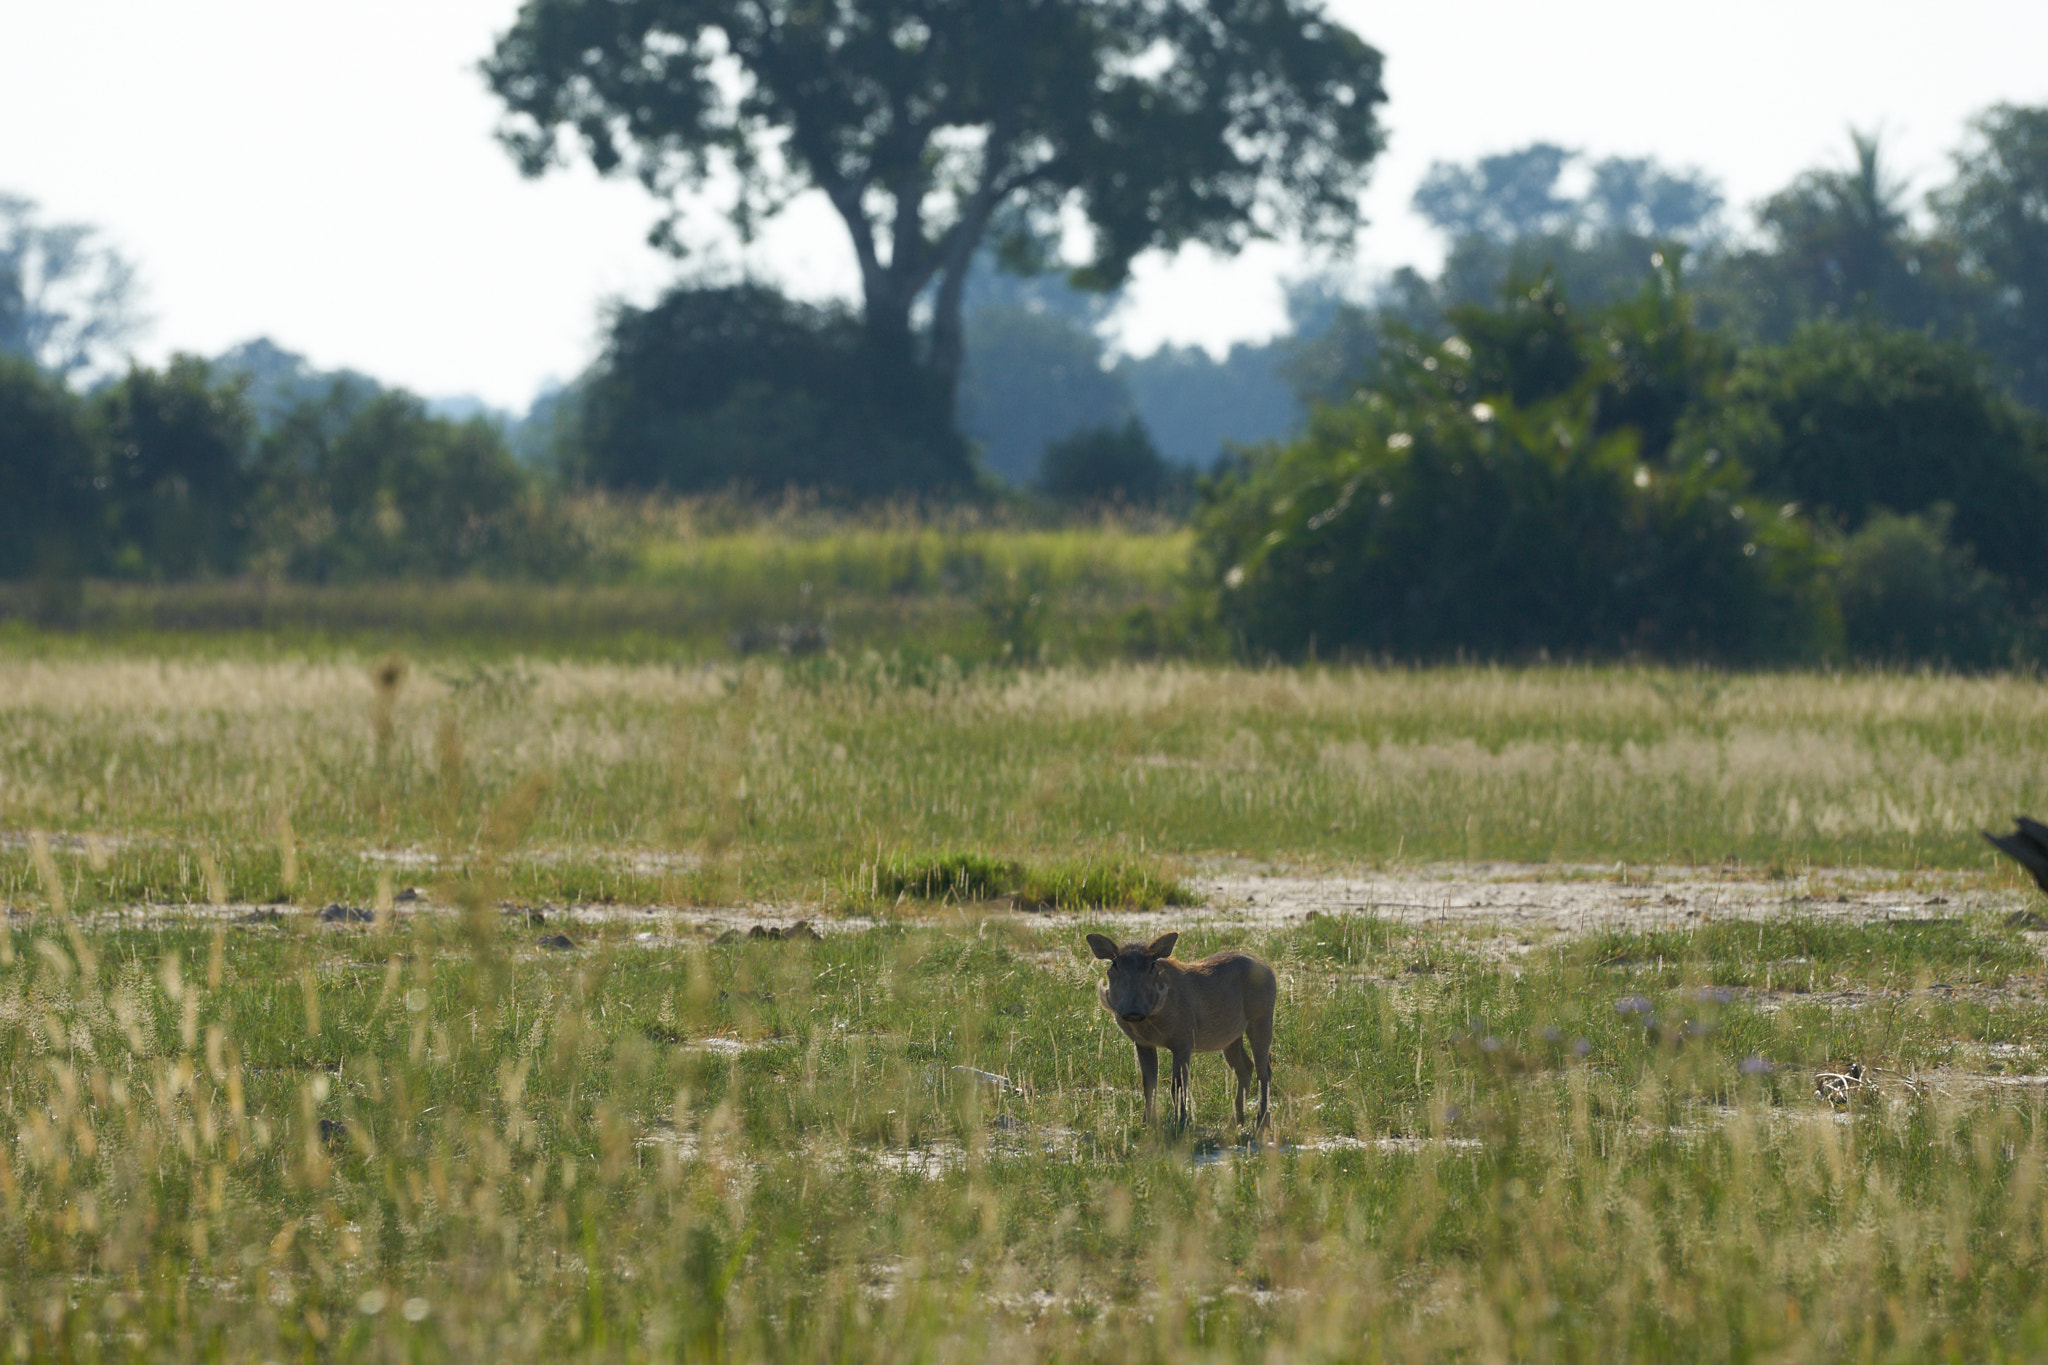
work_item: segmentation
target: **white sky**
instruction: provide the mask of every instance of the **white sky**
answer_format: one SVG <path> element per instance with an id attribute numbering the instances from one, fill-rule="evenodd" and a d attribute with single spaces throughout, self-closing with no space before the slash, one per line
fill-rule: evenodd
<path id="1" fill-rule="evenodd" d="M 659 209 L 631 179 L 603 183 L 585 168 L 526 182 L 491 137 L 497 111 L 474 68 L 515 12 L 517 0 L 177 0 L 0 0 L 0 187 L 39 201 L 45 220 L 93 222 L 140 268 L 153 325 L 138 352 L 152 362 L 179 348 L 209 354 L 262 334 L 326 367 L 350 366 L 429 395 L 471 394 L 520 410 L 543 381 L 576 373 L 594 351 L 598 305 L 608 297 L 652 298 L 676 267 L 643 243 Z M 1639 0 L 1469 0 L 1460 6 L 1329 0 L 1329 9 L 1387 55 L 1389 151 L 1377 164 L 1354 268 L 1366 274 L 1436 259 L 1440 247 L 1405 205 L 1432 160 L 1467 160 L 1537 140 L 1703 168 L 1722 182 L 1739 224 L 1747 206 L 1813 164 L 1846 162 L 1849 127 L 1881 130 L 1894 167 L 1923 191 L 1943 178 L 1967 116 L 1996 101 L 2048 104 L 2048 2 L 2031 0 L 1722 0 L 1718 5 L 1648 5 Z M 1282 323 L 1277 280 L 1301 263 L 1279 248 L 1259 248 L 1228 264 L 1200 257 L 1142 262 L 1120 340 L 1140 352 L 1168 339 L 1212 346 L 1268 335 Z M 853 293 L 851 256 L 830 213 L 810 205 L 746 255 L 743 264 L 804 294 Z"/>

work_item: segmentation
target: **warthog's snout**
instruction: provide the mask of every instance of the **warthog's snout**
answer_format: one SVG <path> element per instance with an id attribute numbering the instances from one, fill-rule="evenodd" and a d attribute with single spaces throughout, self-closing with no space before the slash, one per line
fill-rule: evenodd
<path id="1" fill-rule="evenodd" d="M 1144 1022 L 1150 1016 L 1144 1013 L 1130 1012 L 1121 1013 L 1121 1019 L 1126 1022 L 1135 1024 Z"/>

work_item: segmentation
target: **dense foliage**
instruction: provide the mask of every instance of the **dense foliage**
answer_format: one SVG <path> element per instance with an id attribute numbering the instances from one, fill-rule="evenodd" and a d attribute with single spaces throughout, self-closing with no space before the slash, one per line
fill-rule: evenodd
<path id="1" fill-rule="evenodd" d="M 875 364 L 907 369 L 923 362 L 949 391 L 963 364 L 963 298 L 976 250 L 998 228 L 1008 255 L 1042 257 L 1068 218 L 1087 223 L 1089 251 L 1078 269 L 1095 283 L 1119 283 L 1138 254 L 1196 241 L 1225 251 L 1278 234 L 1340 242 L 1357 230 L 1366 168 L 1382 147 L 1380 54 L 1310 0 L 1160 5 L 1138 0 L 859 0 L 827 7 L 789 2 L 589 5 L 575 0 L 526 0 L 484 68 L 508 115 L 503 137 L 525 171 L 538 175 L 578 143 L 600 173 L 628 169 L 663 198 L 733 192 L 729 216 L 744 236 L 787 206 L 797 188 L 816 188 L 842 220 L 861 272 L 864 323 Z M 932 311 L 922 357 L 912 319 L 922 301 Z"/>
<path id="2" fill-rule="evenodd" d="M 791 485 L 861 498 L 905 492 L 960 490 L 972 475 L 965 446 L 953 429 L 949 396 L 928 372 L 878 365 L 857 319 L 844 310 L 800 304 L 760 285 L 675 290 L 649 309 L 621 306 L 613 316 L 605 355 L 583 386 L 580 427 L 571 449 L 572 474 L 581 482 L 619 490 L 693 493 L 731 489 L 773 496 Z"/>
<path id="3" fill-rule="evenodd" d="M 1199 530 L 1222 621 L 1248 650 L 1284 655 L 1365 653 L 1417 657 L 1643 653 L 1724 660 L 1796 656 L 1826 645 L 1830 626 L 1814 590 L 1814 557 L 1807 527 L 1755 505 L 1735 463 L 1673 457 L 1668 445 L 1681 413 L 1715 381 L 1719 358 L 1692 326 L 1672 267 L 1634 301 L 1584 316 L 1547 280 L 1515 287 L 1499 309 L 1454 309 L 1459 333 L 1433 346 L 1411 335 L 1381 380 L 1349 404 L 1321 409 L 1303 441 L 1250 455 L 1210 486 Z"/>
<path id="4" fill-rule="evenodd" d="M 1118 427 L 1101 427 L 1078 432 L 1046 447 L 1037 479 L 1041 490 L 1059 502 L 1076 505 L 1125 504 L 1156 505 L 1167 492 L 1170 480 L 1166 464 L 1152 444 L 1142 424 L 1134 418 Z"/>
<path id="5" fill-rule="evenodd" d="M 255 571 L 317 581 L 362 580 L 484 571 L 519 575 L 559 573 L 577 562 L 577 540 L 529 473 L 514 461 L 499 430 L 486 421 L 455 422 L 431 415 L 414 396 L 343 383 L 284 412 L 273 425 L 259 423 L 241 380 L 222 376 L 200 358 L 180 354 L 159 371 L 139 366 L 88 396 L 79 396 L 24 360 L 0 357 L 0 575 L 64 583 L 87 575 L 177 581 Z"/>
<path id="6" fill-rule="evenodd" d="M 1760 496 L 1792 501 L 1825 523 L 1853 533 L 1880 509 L 1908 515 L 1948 506 L 1954 538 L 1970 546 L 1982 567 L 2003 577 L 2029 600 L 2048 588 L 2048 426 L 1997 390 L 1978 355 L 1917 332 L 1883 329 L 1871 324 L 1814 323 L 1783 345 L 1748 351 L 1721 394 L 1689 417 L 1685 445 L 1697 453 L 1719 452 L 1746 467 Z"/>

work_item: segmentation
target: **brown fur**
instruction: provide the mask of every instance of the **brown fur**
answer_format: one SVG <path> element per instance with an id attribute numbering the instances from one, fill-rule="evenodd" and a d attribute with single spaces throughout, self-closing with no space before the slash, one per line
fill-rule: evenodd
<path id="1" fill-rule="evenodd" d="M 1222 952 L 1190 965 L 1171 958 L 1178 933 L 1168 933 L 1147 944 L 1118 945 L 1099 933 L 1086 936 L 1094 955 L 1110 963 L 1100 1000 L 1135 1046 L 1144 1092 L 1146 1122 L 1153 1121 L 1159 1047 L 1167 1048 L 1172 1057 L 1171 1085 L 1179 1123 L 1189 1122 L 1188 1078 L 1192 1053 L 1221 1051 L 1237 1076 L 1236 1113 L 1240 1126 L 1245 1122 L 1245 1105 L 1254 1071 L 1259 1083 L 1258 1127 L 1264 1127 L 1269 1117 L 1272 1036 L 1278 981 L 1271 968 L 1246 952 Z"/>

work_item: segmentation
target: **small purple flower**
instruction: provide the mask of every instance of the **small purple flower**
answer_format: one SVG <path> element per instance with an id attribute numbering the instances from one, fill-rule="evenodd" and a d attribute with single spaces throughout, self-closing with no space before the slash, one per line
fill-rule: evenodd
<path id="1" fill-rule="evenodd" d="M 1574 1038 L 1572 1049 L 1575 1056 L 1584 1057 L 1591 1051 L 1591 1043 L 1583 1037 Z"/>
<path id="2" fill-rule="evenodd" d="M 1500 1051 L 1503 1045 L 1501 1040 L 1497 1037 L 1489 1035 L 1480 1042 L 1481 1050 L 1488 1053 L 1494 1053 Z"/>
<path id="3" fill-rule="evenodd" d="M 1562 1041 L 1561 1031 L 1554 1026 L 1546 1026 L 1542 1034 L 1545 1043 L 1556 1044 Z"/>
<path id="4" fill-rule="evenodd" d="M 1650 1001 L 1641 995 L 1634 995 L 1615 1001 L 1615 1007 L 1618 1013 L 1625 1015 L 1648 1015 L 1653 1007 Z"/>
<path id="5" fill-rule="evenodd" d="M 1744 1058 L 1739 1064 L 1739 1070 L 1741 1074 L 1749 1076 L 1768 1075 L 1774 1070 L 1774 1065 L 1762 1057 L 1752 1054 Z"/>
<path id="6" fill-rule="evenodd" d="M 1696 1002 L 1704 1004 L 1726 1005 L 1733 1001 L 1735 997 L 1733 990 L 1723 987 L 1707 987 L 1697 990 L 1694 997 Z"/>

